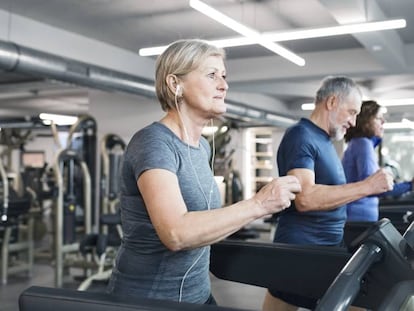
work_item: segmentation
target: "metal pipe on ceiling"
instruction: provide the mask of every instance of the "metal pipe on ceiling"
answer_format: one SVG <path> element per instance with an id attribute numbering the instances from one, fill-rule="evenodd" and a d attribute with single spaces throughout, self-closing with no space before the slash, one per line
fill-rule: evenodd
<path id="1" fill-rule="evenodd" d="M 107 91 L 120 91 L 150 97 L 155 97 L 155 88 L 152 81 L 146 81 L 135 76 L 78 61 L 48 53 L 21 46 L 14 43 L 0 40 L 0 69 L 9 72 L 17 72 L 71 83 L 82 86 L 90 87 Z M 291 123 L 288 117 L 283 117 L 283 120 L 268 118 L 269 112 L 254 108 L 241 103 L 232 102 L 229 106 L 228 112 L 229 116 L 236 116 L 241 120 L 252 120 L 258 122 L 263 125 L 269 125 L 283 127 L 287 127 Z M 233 109 L 235 105 L 240 107 L 237 109 Z"/>
<path id="2" fill-rule="evenodd" d="M 50 78 L 83 86 L 91 87 L 105 90 L 118 91 L 147 96 L 151 97 L 155 97 L 155 89 L 152 82 L 140 79 L 135 76 L 70 59 L 25 47 L 13 43 L 0 40 L 0 68 L 9 72 L 18 72 Z"/>

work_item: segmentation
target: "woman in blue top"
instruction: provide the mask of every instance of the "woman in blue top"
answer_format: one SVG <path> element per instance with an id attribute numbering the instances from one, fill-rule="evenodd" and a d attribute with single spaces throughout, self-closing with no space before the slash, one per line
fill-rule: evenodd
<path id="1" fill-rule="evenodd" d="M 384 130 L 383 126 L 385 122 L 380 105 L 373 100 L 364 101 L 361 107 L 361 111 L 356 120 L 356 126 L 347 130 L 345 137 L 345 141 L 349 144 L 344 153 L 342 161 L 346 177 L 348 182 L 354 182 L 362 180 L 373 174 L 379 169 L 378 158 L 375 148 L 380 143 L 383 136 Z M 393 190 L 381 194 L 377 196 L 371 196 L 365 197 L 347 204 L 347 221 L 377 221 L 379 216 L 379 196 L 397 196 L 413 190 L 413 181 L 407 182 L 395 183 Z"/>

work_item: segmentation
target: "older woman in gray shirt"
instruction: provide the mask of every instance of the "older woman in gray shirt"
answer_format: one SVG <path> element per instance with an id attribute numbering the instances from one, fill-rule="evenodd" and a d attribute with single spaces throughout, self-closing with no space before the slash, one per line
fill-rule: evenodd
<path id="1" fill-rule="evenodd" d="M 216 304 L 210 292 L 209 263 L 210 245 L 227 237 L 252 221 L 288 208 L 300 188 L 297 178 L 290 176 L 274 179 L 251 198 L 222 209 L 219 192 L 209 162 L 211 155 L 209 144 L 201 135 L 203 127 L 213 119 L 225 113 L 226 105 L 224 101 L 228 87 L 224 62 L 224 51 L 200 40 L 182 40 L 172 43 L 158 58 L 156 64 L 156 92 L 162 108 L 166 113 L 162 119 L 138 131 L 131 140 L 125 153 L 121 179 L 121 216 L 124 236 L 108 288 L 111 293 L 138 297 L 190 302 Z"/>

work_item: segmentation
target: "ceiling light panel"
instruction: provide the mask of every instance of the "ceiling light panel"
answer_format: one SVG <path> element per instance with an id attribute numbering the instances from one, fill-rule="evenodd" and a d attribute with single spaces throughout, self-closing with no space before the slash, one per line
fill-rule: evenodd
<path id="1" fill-rule="evenodd" d="M 240 23 L 215 9 L 199 0 L 190 0 L 189 3 L 190 6 L 201 13 L 213 19 L 227 27 L 244 36 L 252 40 L 257 44 L 261 45 L 275 53 L 283 57 L 299 66 L 305 66 L 305 60 L 301 57 L 280 45 L 273 42 L 262 37 L 260 33 Z"/>

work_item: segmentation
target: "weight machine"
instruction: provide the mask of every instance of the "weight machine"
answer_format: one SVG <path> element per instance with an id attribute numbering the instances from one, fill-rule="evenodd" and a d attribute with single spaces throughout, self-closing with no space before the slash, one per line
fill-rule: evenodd
<path id="1" fill-rule="evenodd" d="M 1 280 L 2 284 L 7 284 L 9 275 L 26 271 L 29 277 L 32 276 L 34 251 L 33 231 L 34 227 L 34 219 L 33 202 L 31 197 L 27 190 L 23 185 L 19 170 L 12 171 L 12 157 L 13 151 L 20 151 L 24 145 L 31 137 L 31 130 L 30 126 L 25 129 L 19 128 L 19 122 L 13 119 L 2 120 L 0 126 L 0 144 L 2 148 L 0 155 L 0 220 L 1 268 Z"/>
<path id="2" fill-rule="evenodd" d="M 79 252 L 80 242 L 82 237 L 92 232 L 92 228 L 95 222 L 96 212 L 96 176 L 97 172 L 96 167 L 96 122 L 91 116 L 83 115 L 69 128 L 66 145 L 65 149 L 61 149 L 56 156 L 53 168 L 54 177 L 56 185 L 55 203 L 55 207 L 53 211 L 54 219 L 53 257 L 55 258 L 55 286 L 61 287 L 63 282 L 64 269 L 71 267 L 78 267 L 82 268 L 86 271 L 88 264 L 86 259 L 81 257 Z M 55 133 L 55 139 L 59 141 L 57 133 Z"/>
<path id="3" fill-rule="evenodd" d="M 79 252 L 79 235 L 88 234 L 92 232 L 91 223 L 91 180 L 88 168 L 86 164 L 75 150 L 65 149 L 57 153 L 54 169 L 55 177 L 58 191 L 56 201 L 54 227 L 54 247 L 55 269 L 55 287 L 61 287 L 63 282 L 63 271 L 65 267 L 74 263 L 65 262 L 65 254 Z M 81 215 L 82 221 L 79 222 L 79 215 Z M 83 202 L 79 200 L 83 197 Z"/>
<path id="4" fill-rule="evenodd" d="M 81 251 L 84 255 L 91 253 L 95 260 L 98 266 L 98 271 L 85 279 L 78 288 L 78 290 L 87 290 L 94 281 L 106 281 L 111 275 L 113 263 L 115 259 L 116 251 L 121 242 L 122 234 L 122 229 L 120 223 L 120 215 L 117 206 L 119 202 L 120 188 L 120 178 L 121 163 L 126 145 L 124 141 L 116 134 L 107 134 L 101 141 L 101 197 L 100 234 L 94 233 L 87 235 L 83 240 L 81 246 Z"/>

